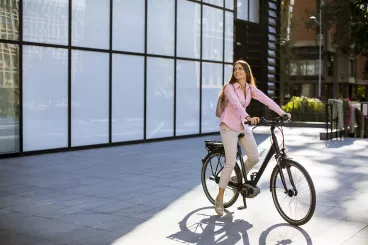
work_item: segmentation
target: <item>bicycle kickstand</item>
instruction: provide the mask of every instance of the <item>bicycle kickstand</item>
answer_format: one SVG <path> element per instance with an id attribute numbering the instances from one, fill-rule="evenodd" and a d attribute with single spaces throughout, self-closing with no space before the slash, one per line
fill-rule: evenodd
<path id="1" fill-rule="evenodd" d="M 242 210 L 247 208 L 246 201 L 247 192 L 246 191 L 242 191 L 241 194 L 242 194 L 244 206 L 241 206 L 236 209 L 241 210 Z"/>

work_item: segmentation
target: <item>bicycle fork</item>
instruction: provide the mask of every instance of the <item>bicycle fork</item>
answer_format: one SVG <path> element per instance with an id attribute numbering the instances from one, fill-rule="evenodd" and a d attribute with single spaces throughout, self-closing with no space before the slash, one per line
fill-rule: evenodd
<path id="1" fill-rule="evenodd" d="M 298 192 L 295 186 L 295 184 L 291 173 L 290 166 L 288 166 L 288 164 L 284 162 L 285 160 L 286 159 L 281 159 L 280 162 L 280 164 L 278 164 L 281 180 L 283 186 L 285 191 L 285 193 L 287 193 L 289 197 L 297 196 Z M 291 184 L 292 189 L 288 189 L 283 171 L 282 170 L 282 169 L 286 169 L 290 184 Z"/>

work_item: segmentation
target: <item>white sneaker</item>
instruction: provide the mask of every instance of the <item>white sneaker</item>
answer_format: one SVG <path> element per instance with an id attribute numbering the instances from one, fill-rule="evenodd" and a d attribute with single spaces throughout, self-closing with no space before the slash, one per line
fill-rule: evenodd
<path id="1" fill-rule="evenodd" d="M 223 202 L 221 199 L 221 201 L 216 198 L 215 201 L 215 210 L 218 215 L 223 216 L 224 210 Z"/>

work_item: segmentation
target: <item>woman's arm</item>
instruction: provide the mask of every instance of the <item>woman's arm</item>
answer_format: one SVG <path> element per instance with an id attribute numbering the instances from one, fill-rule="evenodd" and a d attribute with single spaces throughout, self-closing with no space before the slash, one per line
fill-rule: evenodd
<path id="1" fill-rule="evenodd" d="M 256 87 L 252 85 L 250 85 L 250 87 L 252 98 L 253 98 L 268 106 L 268 107 L 279 115 L 281 116 L 282 115 L 286 113 L 281 109 L 281 107 L 280 106 L 267 96 L 261 91 Z"/>
<path id="2" fill-rule="evenodd" d="M 228 84 L 225 86 L 224 93 L 229 102 L 230 103 L 234 105 L 236 113 L 240 118 L 243 122 L 245 118 L 249 116 L 246 112 L 245 110 L 242 106 L 236 93 L 235 92 L 234 86 L 232 84 Z"/>

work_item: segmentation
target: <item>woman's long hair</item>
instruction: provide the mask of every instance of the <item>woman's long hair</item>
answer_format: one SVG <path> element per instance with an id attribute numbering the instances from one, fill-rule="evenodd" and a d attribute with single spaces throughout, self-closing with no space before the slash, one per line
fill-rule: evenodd
<path id="1" fill-rule="evenodd" d="M 237 80 L 234 75 L 234 69 L 236 64 L 240 64 L 243 68 L 246 74 L 246 82 L 250 85 L 254 85 L 255 87 L 255 78 L 254 78 L 250 67 L 248 63 L 245 61 L 241 59 L 239 59 L 234 63 L 233 68 L 232 74 L 228 82 L 223 86 L 221 91 L 220 94 L 221 101 L 224 101 L 225 98 L 224 93 L 224 89 L 227 84 L 233 84 L 237 82 Z"/>

